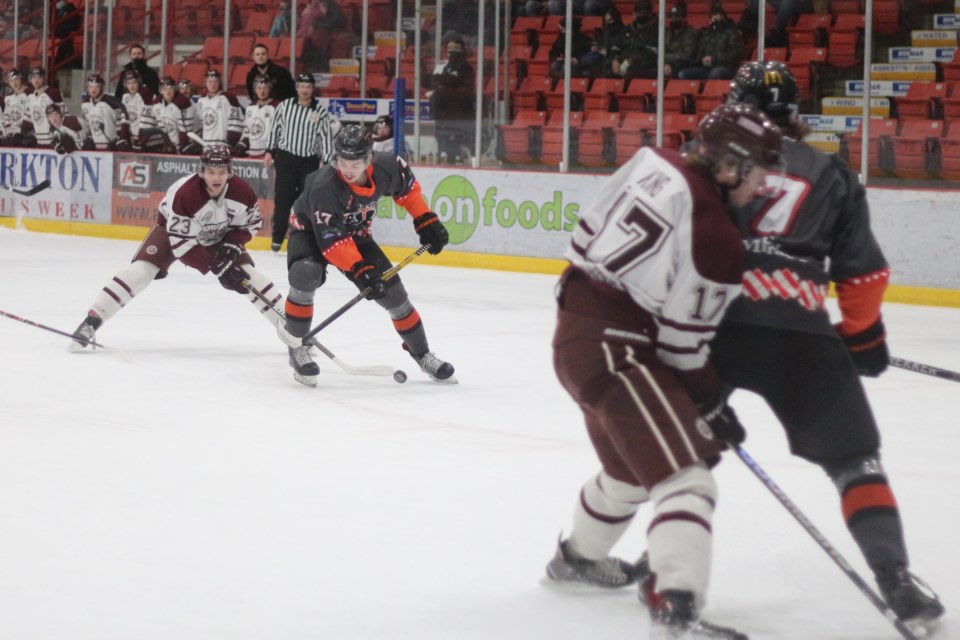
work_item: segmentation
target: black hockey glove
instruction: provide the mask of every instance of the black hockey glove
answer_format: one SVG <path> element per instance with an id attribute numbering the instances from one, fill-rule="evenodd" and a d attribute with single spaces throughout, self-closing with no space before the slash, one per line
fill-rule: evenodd
<path id="1" fill-rule="evenodd" d="M 220 245 L 211 268 L 212 272 L 219 277 L 227 272 L 240 257 L 243 252 L 243 246 L 233 242 L 224 242 Z"/>
<path id="2" fill-rule="evenodd" d="M 879 319 L 867 329 L 850 336 L 841 337 L 860 375 L 870 377 L 877 377 L 885 371 L 889 362 L 889 352 L 886 343 L 886 336 L 884 324 Z"/>
<path id="3" fill-rule="evenodd" d="M 247 145 L 240 141 L 234 148 L 232 154 L 235 157 L 246 157 L 248 149 Z"/>
<path id="4" fill-rule="evenodd" d="M 746 439 L 746 432 L 733 410 L 723 399 L 715 404 L 698 406 L 702 416 L 717 439 L 737 447 Z"/>
<path id="5" fill-rule="evenodd" d="M 239 265 L 234 264 L 221 274 L 217 276 L 219 281 L 224 288 L 241 294 L 245 294 L 249 293 L 249 289 L 242 283 L 250 278 L 243 268 Z"/>
<path id="6" fill-rule="evenodd" d="M 131 145 L 129 141 L 124 139 L 120 139 L 115 142 L 115 151 L 126 152 L 131 150 Z"/>
<path id="7" fill-rule="evenodd" d="M 425 245 L 429 244 L 428 252 L 433 255 L 439 254 L 442 250 L 449 240 L 448 232 L 436 214 L 432 212 L 428 212 L 415 219 L 415 229 L 419 237 L 421 245 Z"/>
<path id="8" fill-rule="evenodd" d="M 382 298 L 386 293 L 385 284 L 381 278 L 381 273 L 377 266 L 372 262 L 365 260 L 361 260 L 354 264 L 349 273 L 354 283 L 361 292 L 369 288 L 370 292 L 366 295 L 366 299 L 371 300 L 376 300 Z"/>

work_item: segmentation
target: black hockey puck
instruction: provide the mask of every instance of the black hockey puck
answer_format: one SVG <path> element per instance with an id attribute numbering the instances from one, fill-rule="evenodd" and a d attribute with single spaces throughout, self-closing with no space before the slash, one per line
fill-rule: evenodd
<path id="1" fill-rule="evenodd" d="M 398 383 L 405 383 L 407 379 L 407 374 L 402 370 L 396 370 L 393 375 L 394 380 Z"/>

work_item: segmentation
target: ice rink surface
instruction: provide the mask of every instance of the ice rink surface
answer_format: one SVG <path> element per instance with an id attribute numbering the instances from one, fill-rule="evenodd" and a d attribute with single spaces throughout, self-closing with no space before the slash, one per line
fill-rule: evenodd
<path id="1" fill-rule="evenodd" d="M 584 480 L 598 470 L 578 412 L 555 379 L 551 362 L 555 277 L 431 266 L 427 256 L 401 272 L 436 352 L 456 365 L 459 386 L 429 382 L 403 351 L 384 311 L 362 302 L 318 336 L 332 351 L 349 364 L 388 364 L 408 371 L 410 381 L 347 375 L 323 356 L 316 390 L 294 383 L 283 346 L 248 302 L 179 264 L 104 326 L 97 339 L 126 353 L 131 363 L 110 352 L 69 354 L 66 338 L 0 317 L 0 637 L 4 640 L 527 640 L 646 639 L 649 620 L 632 589 L 609 593 L 569 593 L 542 586 L 540 580 Z M 738 459 L 729 456 L 717 470 L 721 496 L 714 524 L 715 563 L 706 618 L 748 632 L 752 640 L 894 640 L 900 636 Z M 901 507 L 914 570 L 937 590 L 949 611 L 938 638 L 960 638 L 960 419 L 957 412 L 960 384 L 901 370 L 865 382 L 884 435 L 884 461 Z M 134 255 L 134 242 L 31 233 L 0 227 L 0 309 L 71 333 L 98 291 Z M 836 492 L 819 469 L 788 454 L 781 430 L 761 401 L 739 392 L 732 400 L 750 434 L 744 446 L 859 572 L 868 572 L 841 519 Z M 960 371 L 960 310 L 890 305 L 884 311 L 893 355 Z M 352 285 L 335 272 L 317 295 L 316 319 L 325 317 L 356 294 Z M 614 551 L 632 560 L 643 550 L 649 506 Z M 286 292 L 285 259 L 254 251 L 258 266 Z"/>

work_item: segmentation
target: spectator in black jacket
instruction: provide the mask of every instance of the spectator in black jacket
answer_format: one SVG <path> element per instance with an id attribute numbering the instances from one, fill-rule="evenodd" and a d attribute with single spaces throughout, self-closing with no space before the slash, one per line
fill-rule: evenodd
<path id="1" fill-rule="evenodd" d="M 156 71 L 147 65 L 145 58 L 145 50 L 143 46 L 139 44 L 135 44 L 130 47 L 130 61 L 120 71 L 120 76 L 114 94 L 117 99 L 121 99 L 126 90 L 124 79 L 124 71 L 129 70 L 137 71 L 143 85 L 147 87 L 155 94 L 159 94 L 159 77 Z"/>
<path id="2" fill-rule="evenodd" d="M 571 77 L 578 77 L 588 75 L 582 64 L 584 57 L 590 54 L 593 42 L 591 38 L 580 30 L 582 22 L 580 18 L 575 17 L 572 22 L 573 26 L 571 49 Z M 560 32 L 551 46 L 549 54 L 551 62 L 550 67 L 550 75 L 554 77 L 563 77 L 565 73 L 566 29 L 566 19 L 564 16 L 559 23 Z"/>
<path id="3" fill-rule="evenodd" d="M 269 50 L 264 44 L 258 43 L 253 48 L 252 54 L 253 64 L 246 78 L 246 86 L 251 102 L 255 104 L 258 99 L 254 91 L 254 81 L 257 76 L 263 75 L 268 77 L 272 83 L 272 95 L 279 103 L 287 99 L 296 96 L 295 84 L 289 70 L 275 63 L 269 59 Z"/>
<path id="4" fill-rule="evenodd" d="M 431 90 L 429 94 L 439 153 L 448 157 L 450 161 L 456 161 L 467 156 L 473 139 L 472 135 L 476 101 L 475 70 L 466 59 L 465 44 L 461 38 L 453 38 L 446 44 L 447 60 L 440 61 L 431 75 L 427 76 L 425 83 Z"/>
<path id="5" fill-rule="evenodd" d="M 56 12 L 54 34 L 59 41 L 57 48 L 55 61 L 59 64 L 74 58 L 69 64 L 70 68 L 81 68 L 81 60 L 77 57 L 73 41 L 73 36 L 81 32 L 81 15 L 78 11 L 76 5 L 68 0 L 58 0 L 55 6 Z"/>

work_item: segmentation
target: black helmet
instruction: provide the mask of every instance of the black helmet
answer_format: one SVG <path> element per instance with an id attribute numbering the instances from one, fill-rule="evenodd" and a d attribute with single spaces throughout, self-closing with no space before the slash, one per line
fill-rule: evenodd
<path id="1" fill-rule="evenodd" d="M 759 109 L 749 104 L 724 104 L 711 111 L 699 125 L 696 136 L 702 149 L 702 153 L 709 162 L 734 161 L 740 166 L 738 173 L 742 179 L 755 164 L 769 168 L 782 168 L 782 154 L 783 137 L 778 127 Z"/>
<path id="2" fill-rule="evenodd" d="M 350 124 L 345 126 L 339 131 L 334 140 L 334 148 L 338 157 L 347 160 L 352 160 L 365 159 L 369 157 L 372 151 L 372 137 L 370 131 L 365 127 Z"/>
<path id="3" fill-rule="evenodd" d="M 232 168 L 232 156 L 229 147 L 223 144 L 209 144 L 203 148 L 201 155 L 201 168 L 210 167 L 223 167 Z"/>
<path id="4" fill-rule="evenodd" d="M 777 126 L 786 126 L 798 109 L 797 98 L 797 82 L 785 63 L 777 61 L 770 61 L 765 64 L 754 62 L 742 64 L 731 84 L 731 92 L 728 98 L 728 103 L 744 103 L 753 105 L 764 111 Z"/>

